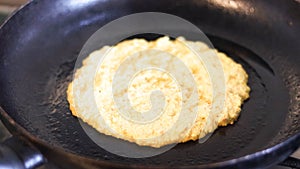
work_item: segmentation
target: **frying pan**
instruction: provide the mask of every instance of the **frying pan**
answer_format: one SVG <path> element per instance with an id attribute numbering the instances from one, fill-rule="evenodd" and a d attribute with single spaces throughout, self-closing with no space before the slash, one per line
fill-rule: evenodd
<path id="1" fill-rule="evenodd" d="M 63 168 L 249 168 L 268 167 L 284 160 L 300 146 L 300 124 L 299 120 L 300 108 L 300 73 L 299 69 L 300 53 L 300 3 L 294 0 L 276 0 L 268 1 L 252 0 L 248 1 L 238 0 L 231 1 L 211 0 L 204 1 L 192 0 L 180 0 L 176 1 L 168 0 L 157 1 L 147 0 L 87 0 L 83 1 L 75 0 L 33 0 L 18 11 L 0 27 L 0 91 L 1 119 L 14 136 L 1 145 L 2 165 L 29 168 L 35 167 L 47 160 L 51 161 Z M 236 61 L 243 65 L 249 76 L 249 84 L 252 90 L 250 98 L 243 106 L 239 120 L 234 125 L 219 128 L 208 141 L 203 144 L 191 141 L 183 144 L 179 144 L 165 153 L 150 158 L 126 158 L 108 152 L 95 144 L 86 134 L 81 127 L 77 118 L 71 115 L 66 98 L 66 87 L 72 79 L 72 74 L 76 59 L 82 47 L 88 38 L 97 30 L 107 23 L 120 17 L 139 12 L 161 12 L 175 15 L 183 18 L 196 25 L 206 33 L 216 48 L 226 53 Z M 289 162 L 295 167 L 299 166 L 299 161 L 289 158 L 285 164 Z"/>

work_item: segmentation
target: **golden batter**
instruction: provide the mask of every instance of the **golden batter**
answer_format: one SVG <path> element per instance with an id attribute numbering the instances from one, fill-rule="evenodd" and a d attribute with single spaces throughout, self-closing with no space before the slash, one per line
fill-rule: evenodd
<path id="1" fill-rule="evenodd" d="M 184 142 L 191 140 L 196 140 L 203 137 L 207 134 L 212 132 L 219 126 L 225 126 L 228 124 L 233 124 L 239 115 L 243 101 L 249 97 L 250 89 L 247 84 L 248 76 L 242 66 L 234 61 L 223 53 L 209 48 L 205 43 L 188 41 L 181 37 L 171 41 L 168 37 L 163 37 L 153 41 L 147 41 L 143 39 L 135 39 L 124 41 L 112 47 L 106 46 L 90 54 L 83 62 L 83 66 L 76 71 L 74 78 L 68 87 L 67 95 L 71 110 L 73 115 L 78 117 L 100 132 L 144 146 L 159 147 L 170 144 Z M 147 70 L 139 72 L 134 78 L 129 76 L 130 73 L 120 71 L 122 78 L 133 78 L 129 84 L 116 84 L 122 86 L 127 85 L 129 89 L 122 91 L 117 91 L 113 97 L 112 92 L 113 78 L 121 64 L 128 58 L 134 56 L 143 57 L 148 58 L 140 61 L 150 63 L 159 62 L 171 69 L 178 68 L 178 63 L 169 57 L 165 57 L 167 52 L 170 56 L 179 58 L 187 67 L 193 75 L 197 87 L 198 97 L 197 101 L 193 103 L 184 103 L 182 93 L 188 95 L 193 91 L 181 89 L 176 80 L 167 72 L 156 69 Z M 223 69 L 226 87 L 224 107 L 220 112 L 210 113 L 213 100 L 213 91 L 210 77 L 202 62 L 195 60 L 195 54 L 184 43 L 191 45 L 206 58 L 216 53 L 222 65 Z M 119 110 L 127 110 L 125 105 L 116 105 L 114 97 L 118 97 L 127 96 L 133 109 L 141 114 L 151 109 L 151 101 L 159 100 L 159 98 L 150 99 L 151 94 L 154 90 L 158 90 L 162 92 L 165 97 L 165 105 L 161 114 L 154 120 L 141 123 L 130 119 L 134 119 L 140 115 L 134 114 L 130 114 L 126 117 L 119 112 Z M 180 113 L 187 113 L 180 117 L 183 118 L 188 117 L 188 112 L 181 112 L 183 104 L 188 104 L 188 109 L 192 110 L 197 107 L 197 113 L 194 120 L 185 128 L 175 125 Z M 138 70 L 138 64 L 133 64 L 137 67 L 132 66 L 132 71 Z M 183 80 L 182 84 L 187 84 L 191 82 Z M 161 59 L 157 60 L 158 54 Z M 101 60 L 98 58 L 105 58 Z"/>

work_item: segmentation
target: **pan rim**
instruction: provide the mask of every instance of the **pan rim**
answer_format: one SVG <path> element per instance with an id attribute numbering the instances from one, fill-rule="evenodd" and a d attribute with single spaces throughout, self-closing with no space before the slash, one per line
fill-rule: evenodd
<path id="1" fill-rule="evenodd" d="M 173 168 L 175 167 L 164 165 L 150 165 L 144 166 L 140 164 L 136 164 L 128 166 L 128 164 L 122 163 L 114 163 L 102 160 L 98 160 L 94 158 L 90 158 L 86 156 L 82 156 L 71 152 L 61 147 L 55 145 L 51 145 L 42 139 L 35 136 L 29 132 L 23 127 L 19 124 L 5 111 L 0 104 L 0 119 L 12 134 L 32 143 L 51 149 L 60 153 L 63 155 L 80 160 L 84 160 L 91 163 L 99 165 L 120 168 L 158 168 Z M 265 166 L 275 164 L 282 161 L 294 152 L 292 150 L 296 150 L 300 145 L 294 144 L 300 142 L 300 132 L 275 145 L 263 150 L 250 154 L 234 159 L 227 160 L 213 163 L 195 165 L 181 166 L 175 168 L 182 168 L 186 169 L 195 168 L 207 168 L 228 167 L 243 163 L 245 164 L 249 164 L 249 162 L 254 161 L 259 158 L 268 156 L 275 152 L 282 152 L 281 157 L 274 160 Z M 27 8 L 35 2 L 37 4 L 38 0 L 30 0 L 15 11 L 0 25 L 0 30 L 2 30 L 8 22 L 20 12 L 20 10 L 23 10 Z"/>
<path id="2" fill-rule="evenodd" d="M 278 163 L 283 161 L 297 149 L 300 145 L 295 144 L 300 142 L 300 131 L 299 133 L 289 138 L 284 141 L 266 149 L 250 154 L 234 159 L 217 162 L 213 163 L 193 165 L 189 165 L 177 167 L 176 168 L 188 169 L 197 168 L 207 168 L 228 167 L 233 166 L 237 164 L 243 164 L 241 163 L 249 164 L 249 162 L 255 161 L 264 157 L 271 155 L 275 152 L 279 152 L 281 153 L 280 157 L 275 160 L 267 165 L 265 166 L 270 166 Z M 12 135 L 16 136 L 25 141 L 32 143 L 36 146 L 38 145 L 46 148 L 51 149 L 67 157 L 74 158 L 97 164 L 102 166 L 106 166 L 120 168 L 129 168 L 128 164 L 122 163 L 114 163 L 102 160 L 99 160 L 76 154 L 55 145 L 51 145 L 42 139 L 36 137 L 16 122 L 15 122 L 13 118 L 9 116 L 9 115 L 0 105 L 0 119 L 11 133 Z M 157 169 L 164 168 L 164 169 L 173 168 L 172 166 L 164 165 L 149 165 L 145 166 L 140 164 L 133 164 L 135 165 L 130 164 L 130 168 L 153 168 Z"/>

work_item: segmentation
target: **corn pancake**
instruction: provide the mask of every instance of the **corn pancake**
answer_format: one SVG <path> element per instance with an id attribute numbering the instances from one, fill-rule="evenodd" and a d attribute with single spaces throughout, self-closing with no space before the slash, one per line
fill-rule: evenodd
<path id="1" fill-rule="evenodd" d="M 123 41 L 112 47 L 106 46 L 93 52 L 83 61 L 83 65 L 80 69 L 76 70 L 73 81 L 69 84 L 67 92 L 67 98 L 70 105 L 70 109 L 73 115 L 78 117 L 101 133 L 132 142 L 142 146 L 160 147 L 165 145 L 199 139 L 212 132 L 219 126 L 225 126 L 229 124 L 233 124 L 238 117 L 241 110 L 241 105 L 249 96 L 250 89 L 247 84 L 248 76 L 242 66 L 234 61 L 225 54 L 209 48 L 205 43 L 188 41 L 181 37 L 171 41 L 168 37 L 163 37 L 153 41 L 147 41 L 143 39 L 135 39 Z M 170 77 L 168 73 L 156 70 L 141 71 L 129 84 L 118 84 L 121 85 L 128 85 L 128 90 L 116 93 L 117 96 L 123 96 L 127 94 L 133 109 L 142 113 L 151 109 L 150 95 L 153 90 L 160 90 L 165 96 L 165 105 L 163 113 L 156 119 L 148 123 L 142 124 L 127 119 L 117 112 L 124 107 L 116 107 L 112 94 L 112 90 L 113 78 L 119 67 L 126 58 L 136 54 L 148 57 L 142 62 L 156 62 L 150 59 L 155 56 L 164 54 L 152 49 L 163 51 L 179 58 L 190 70 L 197 86 L 199 101 L 188 105 L 191 110 L 197 108 L 198 113 L 193 122 L 189 124 L 188 128 L 181 128 L 174 125 L 178 119 L 183 102 L 181 93 L 189 95 L 191 91 L 188 90 L 182 91 L 175 80 Z M 209 57 L 216 53 L 222 65 L 224 74 L 226 87 L 225 102 L 222 110 L 214 113 L 209 116 L 212 104 L 213 96 L 213 92 L 211 81 L 203 63 L 195 60 L 195 55 L 184 43 L 191 45 L 203 54 L 204 57 Z M 162 56 L 159 62 L 164 62 L 166 65 L 176 69 L 176 63 L 171 59 L 166 59 Z M 100 65 L 98 59 L 105 56 Z M 122 76 L 127 77 L 125 72 Z M 91 105 L 95 102 L 97 106 Z M 133 66 L 132 71 L 136 70 Z"/>

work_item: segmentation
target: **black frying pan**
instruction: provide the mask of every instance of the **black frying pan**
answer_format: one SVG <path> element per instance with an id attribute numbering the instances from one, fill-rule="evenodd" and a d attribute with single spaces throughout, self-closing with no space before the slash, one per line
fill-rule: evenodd
<path id="1" fill-rule="evenodd" d="M 205 1 L 191 0 L 182 0 L 178 1 L 168 0 L 159 1 L 145 0 L 87 0 L 83 1 L 75 0 L 34 0 L 13 15 L 0 29 L 0 91 L 1 119 L 15 137 L 5 143 L 13 151 L 18 151 L 18 157 L 23 162 L 34 159 L 36 163 L 28 166 L 34 166 L 43 160 L 40 154 L 36 154 L 37 149 L 49 160 L 64 168 L 93 168 L 97 167 L 108 168 L 129 167 L 142 168 L 237 168 L 266 167 L 282 161 L 300 146 L 300 124 L 299 120 L 300 108 L 300 67 L 300 3 L 294 0 L 247 1 L 237 0 L 233 1 L 209 0 Z M 252 89 L 249 99 L 243 106 L 240 118 L 234 125 L 218 129 L 208 141 L 203 144 L 196 142 L 190 142 L 178 145 L 172 149 L 160 155 L 148 158 L 138 159 L 121 157 L 110 153 L 97 146 L 85 133 L 79 124 L 78 119 L 72 116 L 69 110 L 65 92 L 67 85 L 72 80 L 72 72 L 79 52 L 85 42 L 95 31 L 108 22 L 125 15 L 146 11 L 170 13 L 186 19 L 196 25 L 208 34 L 215 47 L 224 52 L 243 65 L 249 75 L 249 84 Z M 7 148 L 2 144 L 1 152 L 7 152 Z M 153 35 L 139 35 L 146 38 L 151 39 Z"/>

